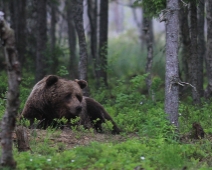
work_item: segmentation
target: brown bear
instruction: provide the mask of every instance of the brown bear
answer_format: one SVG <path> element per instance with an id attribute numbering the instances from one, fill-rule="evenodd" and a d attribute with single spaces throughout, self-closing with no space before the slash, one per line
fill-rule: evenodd
<path id="1" fill-rule="evenodd" d="M 113 125 L 113 133 L 117 133 L 121 132 L 113 120 L 103 107 L 103 106 L 94 100 L 88 97 L 83 96 L 82 89 L 87 86 L 87 82 L 83 80 L 78 80 L 72 81 L 54 75 L 50 75 L 45 77 L 36 84 L 33 88 L 27 100 L 21 116 L 30 120 L 30 126 L 32 126 L 35 118 L 40 121 L 44 129 L 52 123 L 54 119 L 58 119 L 65 118 L 70 122 L 70 120 L 79 116 L 80 118 L 79 124 L 84 126 L 85 128 L 94 127 L 96 130 L 101 132 L 102 130 L 101 124 L 107 120 L 111 121 Z"/>

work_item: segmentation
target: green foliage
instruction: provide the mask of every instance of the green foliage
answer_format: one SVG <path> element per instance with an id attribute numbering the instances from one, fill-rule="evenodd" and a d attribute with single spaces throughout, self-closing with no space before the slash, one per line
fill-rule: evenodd
<path id="1" fill-rule="evenodd" d="M 61 76 L 65 76 L 69 75 L 69 73 L 66 67 L 64 66 L 60 66 L 59 70 L 57 71 L 57 75 L 63 77 Z"/>
<path id="2" fill-rule="evenodd" d="M 141 6 L 144 10 L 145 8 L 145 13 L 149 16 L 154 17 L 158 17 L 162 10 L 164 10 L 166 7 L 166 0 L 137 0 L 134 2 L 134 6 Z"/>

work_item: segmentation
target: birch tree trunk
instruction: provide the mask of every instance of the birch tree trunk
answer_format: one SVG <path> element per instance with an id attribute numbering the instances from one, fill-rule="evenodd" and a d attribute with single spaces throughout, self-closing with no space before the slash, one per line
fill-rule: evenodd
<path id="1" fill-rule="evenodd" d="M 4 20 L 3 16 L 4 16 L 2 12 L 0 12 L 0 33 L 4 48 L 5 58 L 7 65 L 8 82 L 8 86 L 7 101 L 6 110 L 1 123 L 1 143 L 2 149 L 1 162 L 1 166 L 6 167 L 14 168 L 16 167 L 16 163 L 13 157 L 12 150 L 12 134 L 14 130 L 15 126 L 17 113 L 19 106 L 19 85 L 21 80 L 20 73 L 20 65 L 17 58 L 17 53 L 15 45 L 15 37 L 14 32 L 8 25 Z"/>
<path id="2" fill-rule="evenodd" d="M 207 0 L 206 10 L 207 12 L 206 16 L 207 22 L 207 39 L 206 50 L 207 48 L 206 53 L 206 68 L 208 80 L 208 84 L 206 89 L 205 92 L 205 97 L 208 98 L 212 96 L 212 2 L 211 0 Z"/>
<path id="3" fill-rule="evenodd" d="M 76 29 L 78 35 L 80 51 L 80 56 L 78 69 L 79 73 L 79 78 L 85 80 L 87 80 L 87 63 L 88 57 L 86 45 L 85 35 L 83 25 L 83 0 L 73 0 L 71 1 L 72 7 L 72 12 Z M 84 95 L 89 95 L 87 90 L 89 89 L 85 88 L 84 93 Z"/>
<path id="4" fill-rule="evenodd" d="M 165 111 L 168 115 L 168 118 L 171 123 L 177 127 L 179 126 L 178 121 L 178 116 L 179 88 L 177 83 L 179 80 L 178 56 L 178 44 L 179 24 L 179 1 L 177 0 L 167 0 L 167 4 L 166 27 L 166 65 L 165 86 Z"/>

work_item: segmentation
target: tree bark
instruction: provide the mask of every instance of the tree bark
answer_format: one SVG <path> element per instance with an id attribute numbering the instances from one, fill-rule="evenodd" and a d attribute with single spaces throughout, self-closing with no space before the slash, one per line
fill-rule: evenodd
<path id="1" fill-rule="evenodd" d="M 108 45 L 108 0 L 101 0 L 100 5 L 100 19 L 99 42 L 99 64 L 98 62 L 99 68 L 99 79 L 102 79 L 104 85 L 108 86 L 107 79 L 107 57 L 108 51 L 107 53 Z"/>
<path id="2" fill-rule="evenodd" d="M 51 2 L 50 4 L 51 10 L 51 21 L 50 36 L 50 41 L 51 55 L 52 63 L 53 61 L 51 68 L 51 72 L 52 74 L 56 74 L 59 63 L 57 54 L 55 50 L 56 44 L 56 34 L 55 36 L 56 30 L 57 17 L 56 19 L 57 4 L 55 2 Z"/>
<path id="3" fill-rule="evenodd" d="M 143 29 L 145 42 L 147 49 L 147 60 L 146 64 L 145 73 L 149 74 L 148 75 L 146 79 L 146 84 L 148 91 L 149 96 L 151 96 L 151 86 L 152 82 L 151 77 L 151 73 L 153 57 L 153 30 L 152 19 L 148 17 L 146 17 L 146 14 L 144 9 L 143 22 Z"/>
<path id="4" fill-rule="evenodd" d="M 208 80 L 208 84 L 204 94 L 206 98 L 210 98 L 212 95 L 212 1 L 210 0 L 207 1 L 206 9 L 207 15 L 206 13 L 207 25 L 207 37 L 206 50 L 207 48 L 206 53 L 206 68 Z"/>
<path id="5" fill-rule="evenodd" d="M 83 1 L 81 0 L 73 0 L 71 1 L 72 5 L 72 10 L 75 25 L 78 36 L 79 42 L 80 52 L 79 67 L 78 65 L 79 78 L 85 80 L 87 80 L 87 63 L 88 57 L 86 45 L 85 35 L 83 25 Z M 84 94 L 84 95 L 88 95 L 88 89 L 86 88 L 83 90 Z"/>
<path id="6" fill-rule="evenodd" d="M 205 42 L 204 27 L 205 21 L 204 23 L 205 16 L 204 18 L 205 6 L 205 0 L 199 0 L 198 9 L 197 7 L 198 21 L 198 36 L 197 40 L 198 52 L 198 79 L 197 90 L 199 93 L 200 97 L 202 97 L 204 96 L 203 83 L 203 66 L 205 51 Z"/>
<path id="7" fill-rule="evenodd" d="M 29 143 L 28 136 L 26 128 L 22 126 L 19 126 L 15 128 L 16 137 L 17 143 L 17 147 L 19 152 L 28 151 L 30 150 L 31 152 L 31 149 Z"/>
<path id="8" fill-rule="evenodd" d="M 190 83 L 196 88 L 192 88 L 192 96 L 194 104 L 199 104 L 200 102 L 200 97 L 199 92 L 197 86 L 198 88 L 198 75 L 199 71 L 198 64 L 199 60 L 198 62 L 197 42 L 197 12 L 196 1 L 191 1 L 190 4 L 190 23 L 191 21 L 190 30 L 190 36 L 191 40 L 190 53 L 191 53 L 189 59 L 189 69 Z"/>
<path id="9" fill-rule="evenodd" d="M 36 0 L 37 2 L 37 37 L 36 39 L 37 43 L 36 60 L 36 82 L 37 82 L 42 79 L 45 75 L 46 71 L 46 65 L 45 63 L 46 59 L 45 55 L 47 39 L 47 12 L 46 10 L 47 0 L 44 0 L 40 1 Z"/>
<path id="10" fill-rule="evenodd" d="M 167 4 L 166 27 L 166 65 L 165 86 L 165 111 L 168 115 L 168 118 L 171 123 L 177 127 L 179 127 L 178 120 L 178 109 L 179 103 L 178 105 L 179 99 L 179 88 L 177 83 L 179 80 L 178 56 L 178 44 L 179 24 L 179 4 L 178 0 L 167 0 Z"/>
<path id="11" fill-rule="evenodd" d="M 189 78 L 188 65 L 188 60 L 190 56 L 190 36 L 187 35 L 190 35 L 189 29 L 188 18 L 188 7 L 186 6 L 187 7 L 182 7 L 180 11 L 180 24 L 181 36 L 182 50 L 181 55 L 182 53 L 182 78 L 184 82 L 189 82 Z M 181 5 L 183 6 L 183 4 L 181 1 Z"/>
<path id="12" fill-rule="evenodd" d="M 17 44 L 18 56 L 19 54 L 18 58 L 20 62 L 20 63 L 23 67 L 25 61 L 26 47 L 26 0 L 18 1 L 16 1 L 10 0 L 10 4 L 11 22 L 11 28 L 13 28 L 16 34 L 15 35 L 16 41 L 20 43 Z"/>
<path id="13" fill-rule="evenodd" d="M 98 44 L 97 37 L 97 32 L 98 28 L 97 23 L 97 11 L 98 9 L 97 0 L 87 0 L 88 6 L 88 14 L 90 26 L 90 48 L 93 61 L 92 60 L 94 68 L 94 74 L 97 81 L 98 79 L 98 70 L 97 66 L 98 60 L 98 51 L 97 42 Z M 99 84 L 99 82 L 96 83 Z"/>
<path id="14" fill-rule="evenodd" d="M 77 63 L 76 46 L 76 30 L 73 19 L 72 7 L 70 1 L 71 0 L 66 0 L 67 9 L 66 13 L 67 11 L 67 16 L 68 32 L 68 40 L 69 44 L 70 58 L 69 70 L 70 74 L 70 78 L 73 79 L 77 78 L 78 76 L 78 71 L 77 73 L 78 67 Z"/>
<path id="15" fill-rule="evenodd" d="M 0 18 L 0 37 L 3 42 L 5 57 L 6 62 L 7 66 L 8 82 L 8 86 L 7 101 L 6 110 L 1 123 L 1 143 L 2 149 L 1 162 L 1 166 L 6 167 L 14 168 L 16 167 L 16 163 L 13 157 L 12 150 L 12 134 L 14 130 L 15 126 L 16 118 L 18 112 L 19 104 L 19 85 L 21 80 L 20 73 L 20 65 L 18 61 L 17 53 L 15 45 L 15 37 L 14 32 L 8 25 L 4 20 L 3 14 L 1 11 Z"/>

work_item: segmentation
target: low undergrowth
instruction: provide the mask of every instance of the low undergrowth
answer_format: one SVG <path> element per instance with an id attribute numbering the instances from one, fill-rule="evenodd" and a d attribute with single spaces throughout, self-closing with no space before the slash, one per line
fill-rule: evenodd
<path id="1" fill-rule="evenodd" d="M 147 75 L 133 77 L 126 81 L 120 79 L 113 83 L 113 88 L 108 89 L 104 87 L 97 89 L 91 89 L 92 97 L 104 105 L 105 108 L 110 114 L 123 132 L 119 135 L 114 135 L 110 134 L 110 122 L 104 123 L 104 134 L 99 134 L 91 130 L 76 129 L 62 130 L 51 128 L 44 130 L 29 131 L 31 152 L 23 152 L 19 153 L 14 144 L 14 157 L 17 162 L 17 170 L 62 169 L 78 169 L 82 170 L 86 169 L 105 170 L 122 169 L 126 170 L 139 169 L 153 170 L 158 169 L 164 170 L 199 169 L 205 170 L 212 169 L 212 158 L 211 147 L 212 136 L 211 115 L 212 107 L 211 103 L 203 101 L 201 106 L 196 106 L 186 103 L 180 103 L 179 116 L 180 127 L 178 132 L 168 121 L 164 112 L 162 81 L 157 76 L 153 80 L 153 85 L 152 89 L 154 96 L 154 101 L 152 101 L 152 96 L 142 93 L 145 86 L 144 82 Z M 197 140 L 192 137 L 192 122 L 199 122 L 202 126 L 206 134 L 204 139 Z M 28 95 L 31 90 L 29 86 L 31 79 L 23 79 L 23 83 L 21 87 L 21 110 Z M 0 98 L 0 118 L 4 114 L 5 108 L 5 99 L 6 87 L 2 83 L 1 90 L 2 98 Z"/>

